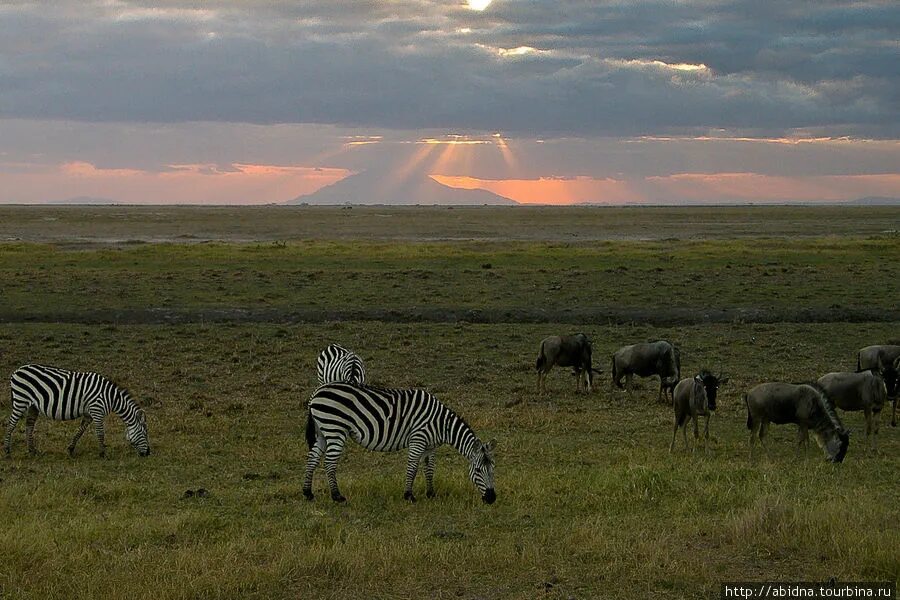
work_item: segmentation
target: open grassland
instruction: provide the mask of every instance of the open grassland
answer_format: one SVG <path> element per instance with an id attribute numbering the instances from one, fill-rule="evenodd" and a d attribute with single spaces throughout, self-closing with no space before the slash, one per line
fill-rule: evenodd
<path id="1" fill-rule="evenodd" d="M 213 321 L 219 311 L 245 310 L 272 320 L 323 320 L 335 311 L 349 311 L 354 318 L 390 320 L 390 311 L 440 322 L 464 309 L 467 321 L 530 320 L 579 322 L 587 317 L 620 321 L 656 319 L 671 315 L 670 322 L 693 313 L 698 321 L 711 311 L 730 311 L 728 320 L 746 320 L 761 312 L 761 320 L 801 320 L 783 316 L 809 310 L 820 315 L 811 320 L 843 320 L 845 314 L 861 313 L 863 320 L 899 320 L 897 266 L 900 262 L 900 236 L 808 238 L 786 242 L 783 238 L 730 240 L 564 243 L 538 242 L 306 242 L 251 244 L 154 245 L 78 250 L 26 243 L 0 244 L 0 278 L 4 282 L 0 321 L 97 319 L 107 321 L 164 322 L 167 316 Z"/>
<path id="2" fill-rule="evenodd" d="M 761 380 L 809 380 L 831 370 L 852 370 L 858 347 L 900 337 L 897 234 L 867 231 L 866 212 L 835 224 L 827 236 L 685 240 L 599 240 L 564 245 L 552 233 L 584 215 L 560 210 L 546 239 L 386 243 L 383 237 L 203 244 L 0 243 L 0 374 L 29 361 L 103 372 L 132 390 L 148 412 L 153 455 L 143 460 L 125 445 L 121 422 L 108 418 L 108 459 L 98 459 L 96 440 L 88 431 L 73 460 L 64 451 L 78 424 L 37 421 L 38 458 L 27 457 L 21 422 L 10 459 L 0 462 L 0 598 L 242 599 L 247 598 L 704 598 L 718 595 L 721 580 L 892 580 L 900 578 L 897 475 L 900 470 L 900 430 L 882 423 L 879 456 L 866 452 L 862 414 L 843 415 L 854 433 L 844 464 L 829 465 L 815 446 L 798 458 L 794 452 L 795 426 L 773 427 L 767 454 L 749 460 L 742 393 Z M 349 449 L 337 471 L 347 505 L 332 504 L 320 471 L 312 504 L 300 492 L 305 454 L 305 402 L 315 386 L 315 354 L 333 340 L 359 351 L 377 384 L 426 387 L 463 416 L 483 439 L 498 438 L 495 505 L 483 505 L 465 474 L 466 462 L 447 447 L 439 453 L 435 497 L 408 504 L 402 498 L 405 456 Z M 608 357 L 619 344 L 667 337 L 681 347 L 685 373 L 705 366 L 727 373 L 708 450 L 670 452 L 672 409 L 656 403 L 656 381 L 639 382 L 633 398 L 608 386 Z M 546 398 L 535 395 L 534 361 L 540 338 L 580 329 L 594 340 L 595 363 L 607 371 L 594 395 L 579 395 L 565 370 L 551 371 Z M 855 322 L 828 322 L 836 306 L 883 317 Z M 686 309 L 685 323 L 648 324 L 671 304 Z M 718 308 L 740 309 L 746 317 L 718 323 L 697 323 Z M 235 240 L 274 216 L 259 208 L 258 216 L 235 225 Z M 621 318 L 574 323 L 583 309 L 609 309 Z M 761 211 L 745 217 L 778 228 L 783 213 Z M 816 311 L 817 323 L 778 319 L 799 310 Z M 329 320 L 330 311 L 356 312 L 363 320 Z M 333 224 L 352 211 L 334 209 L 318 217 Z M 534 307 L 547 312 L 533 323 L 518 319 Z M 653 218 L 663 230 L 673 215 L 660 209 Z M 8 414 L 8 387 L 0 386 L 1 415 Z M 125 308 L 148 316 L 122 325 Z M 492 311 L 501 322 L 479 323 L 479 314 Z M 416 308 L 437 308 L 426 323 Z M 166 324 L 174 313 L 178 310 L 187 324 Z M 255 323 L 241 322 L 247 311 L 259 311 Z M 625 318 L 638 305 L 647 319 Z"/>

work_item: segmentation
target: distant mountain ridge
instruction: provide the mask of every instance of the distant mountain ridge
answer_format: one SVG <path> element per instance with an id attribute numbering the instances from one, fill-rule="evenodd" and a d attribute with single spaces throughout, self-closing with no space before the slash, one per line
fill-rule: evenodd
<path id="1" fill-rule="evenodd" d="M 419 175 L 399 181 L 393 181 L 390 175 L 379 172 L 363 171 L 322 188 L 311 194 L 300 196 L 286 202 L 287 204 L 338 205 L 350 204 L 366 205 L 518 205 L 515 201 L 489 191 L 455 188 L 439 183 L 427 175 Z"/>

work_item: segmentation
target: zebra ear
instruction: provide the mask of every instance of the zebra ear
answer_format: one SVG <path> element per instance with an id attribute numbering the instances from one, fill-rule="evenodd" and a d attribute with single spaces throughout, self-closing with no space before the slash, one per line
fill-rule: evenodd
<path id="1" fill-rule="evenodd" d="M 495 448 L 497 444 L 497 443 L 496 439 L 492 439 L 486 444 L 484 444 L 484 449 L 488 452 L 492 452 Z"/>

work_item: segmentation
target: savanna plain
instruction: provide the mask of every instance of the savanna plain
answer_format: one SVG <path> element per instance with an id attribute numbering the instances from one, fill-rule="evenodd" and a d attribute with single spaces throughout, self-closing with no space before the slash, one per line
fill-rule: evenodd
<path id="1" fill-rule="evenodd" d="M 38 457 L 27 456 L 21 422 L 9 457 L 0 463 L 0 598 L 268 599 L 297 598 L 717 598 L 723 580 L 897 581 L 900 575 L 899 431 L 883 413 L 877 454 L 866 447 L 862 413 L 840 414 L 853 433 L 844 464 L 828 464 L 815 446 L 796 454 L 796 426 L 772 426 L 766 451 L 750 459 L 743 393 L 763 380 L 807 381 L 833 370 L 854 370 L 859 347 L 900 339 L 900 209 L 887 207 L 583 208 L 0 207 L 0 375 L 30 362 L 101 372 L 129 389 L 147 413 L 153 455 L 143 459 L 127 446 L 117 417 L 107 418 L 107 459 L 100 459 L 90 430 L 71 459 L 65 449 L 78 423 L 37 420 Z M 321 470 L 314 483 L 315 502 L 302 498 L 306 402 L 316 385 L 315 356 L 331 341 L 353 349 L 365 360 L 371 382 L 392 387 L 424 387 L 462 415 L 484 441 L 496 437 L 496 504 L 484 505 L 466 475 L 467 462 L 447 446 L 438 453 L 435 499 L 426 499 L 420 478 L 414 505 L 403 500 L 405 453 L 371 453 L 349 444 L 337 472 L 347 504 L 331 503 Z M 709 444 L 672 442 L 672 407 L 656 402 L 656 380 L 638 380 L 631 396 L 609 385 L 609 356 L 620 345 L 665 338 L 680 346 L 684 376 L 705 367 L 730 377 L 720 391 Z M 567 369 L 552 370 L 546 396 L 536 394 L 535 358 L 542 337 L 579 331 L 592 338 L 595 366 L 604 370 L 592 394 L 579 394 Z M 8 385 L 0 387 L 1 418 L 9 414 Z"/>

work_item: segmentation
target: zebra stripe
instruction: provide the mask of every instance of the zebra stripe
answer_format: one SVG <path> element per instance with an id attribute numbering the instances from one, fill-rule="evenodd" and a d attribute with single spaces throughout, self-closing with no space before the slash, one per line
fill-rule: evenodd
<path id="1" fill-rule="evenodd" d="M 487 504 L 493 503 L 496 497 L 493 478 L 493 441 L 484 445 L 464 420 L 426 391 L 415 389 L 386 389 L 343 383 L 333 383 L 319 387 L 309 402 L 309 415 L 306 428 L 306 436 L 309 447 L 303 490 L 307 499 L 313 500 L 312 485 L 314 473 L 324 455 L 325 468 L 332 499 L 338 502 L 345 500 L 338 487 L 336 476 L 337 461 L 343 453 L 345 441 L 349 437 L 367 449 L 375 451 L 396 451 L 409 448 L 404 498 L 414 501 L 413 485 L 420 463 L 424 462 L 428 497 L 434 497 L 433 479 L 435 466 L 435 449 L 447 443 L 469 460 L 469 476 Z"/>
<path id="2" fill-rule="evenodd" d="M 75 447 L 89 425 L 93 422 L 99 443 L 101 456 L 105 456 L 104 418 L 111 412 L 117 414 L 126 425 L 125 439 L 144 457 L 150 453 L 147 427 L 144 413 L 132 400 L 127 390 L 119 387 L 100 374 L 89 372 L 77 372 L 44 365 L 30 364 L 21 367 L 12 374 L 10 380 L 12 411 L 8 420 L 4 444 L 5 454 L 10 454 L 12 434 L 21 418 L 26 416 L 26 440 L 29 453 L 34 454 L 36 450 L 33 437 L 33 432 L 36 419 L 40 414 L 54 420 L 82 419 L 80 426 L 68 448 L 69 454 L 74 455 Z"/>
<path id="3" fill-rule="evenodd" d="M 345 382 L 363 385 L 366 381 L 366 375 L 363 362 L 360 357 L 353 352 L 336 344 L 331 344 L 320 353 L 317 360 L 317 372 L 319 385 L 336 382 Z"/>

